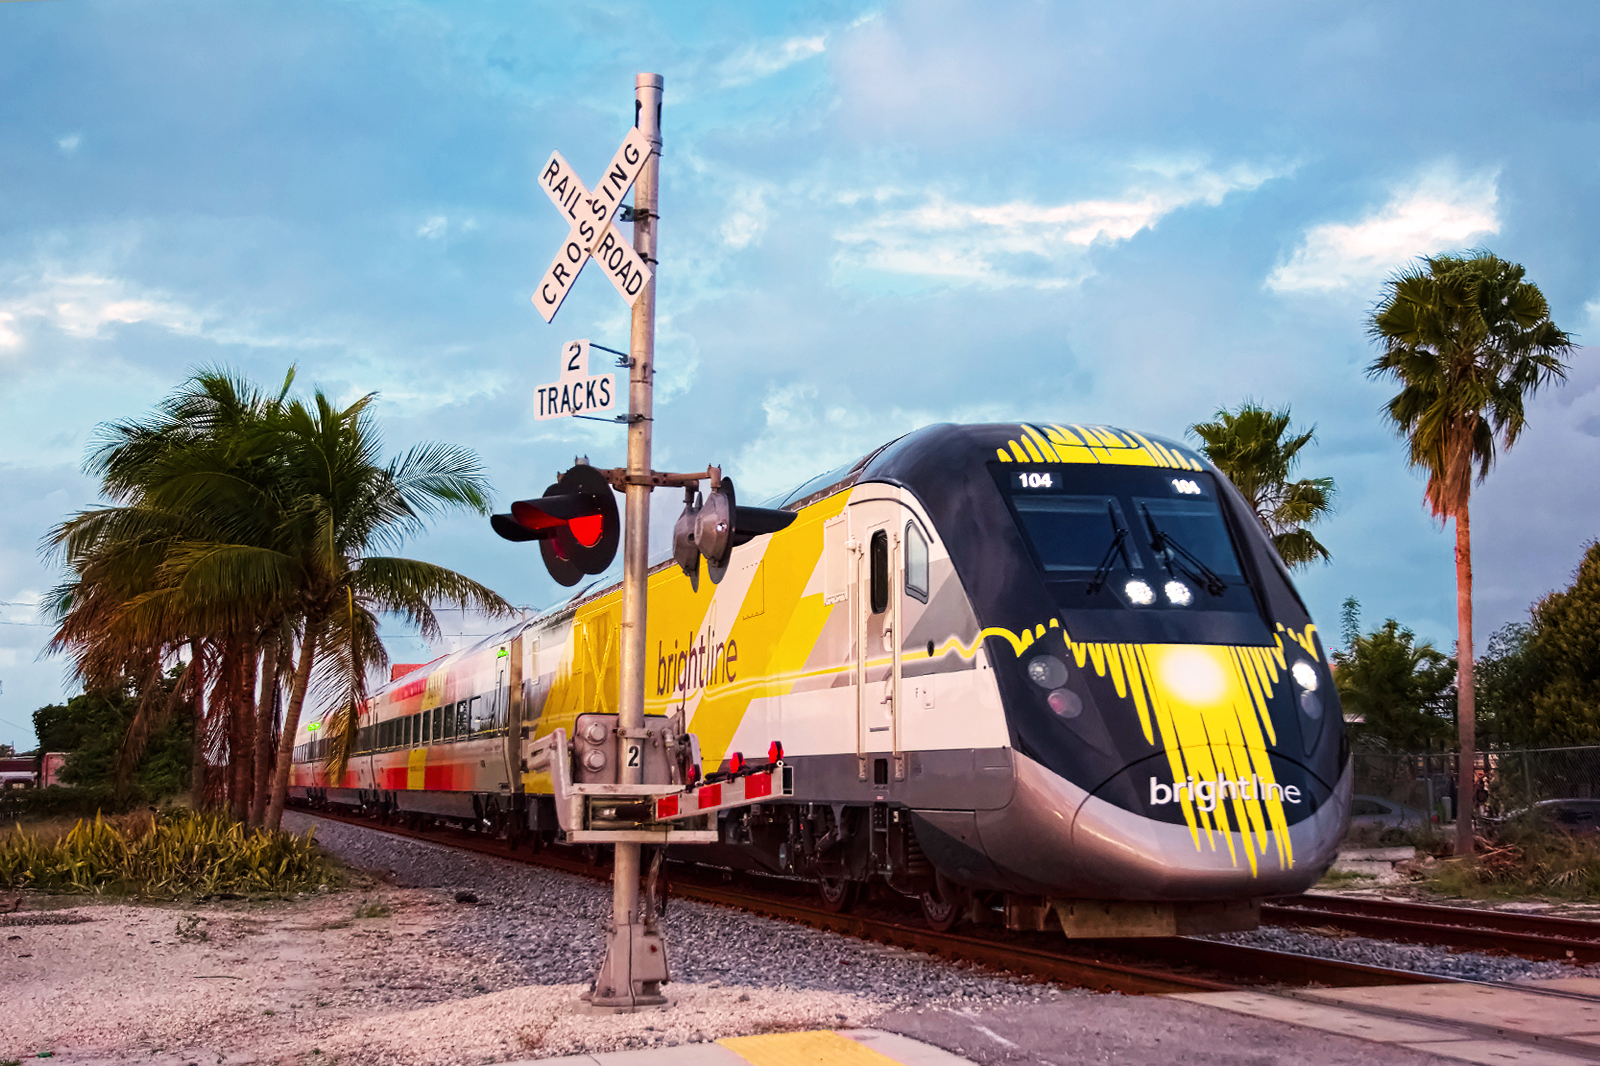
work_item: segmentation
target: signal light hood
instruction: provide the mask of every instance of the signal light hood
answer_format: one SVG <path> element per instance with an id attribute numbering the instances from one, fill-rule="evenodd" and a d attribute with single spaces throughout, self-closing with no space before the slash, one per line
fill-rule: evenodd
<path id="1" fill-rule="evenodd" d="M 538 541 L 547 570 L 560 585 L 571 587 L 585 576 L 603 573 L 613 562 L 621 535 L 620 518 L 610 484 L 602 473 L 583 462 L 569 469 L 538 498 L 513 502 L 510 515 L 491 515 L 491 526 L 500 537 L 516 542 Z"/>

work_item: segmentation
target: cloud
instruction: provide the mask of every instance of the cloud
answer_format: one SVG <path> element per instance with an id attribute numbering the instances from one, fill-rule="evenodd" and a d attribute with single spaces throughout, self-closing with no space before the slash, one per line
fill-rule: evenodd
<path id="1" fill-rule="evenodd" d="M 769 76 L 805 60 L 824 53 L 826 49 L 826 38 L 822 35 L 805 37 L 794 37 L 778 42 L 762 42 L 748 46 L 728 58 L 720 65 L 721 85 L 726 88 L 747 84 Z"/>
<path id="2" fill-rule="evenodd" d="M 149 322 L 181 335 L 195 336 L 201 333 L 202 320 L 196 312 L 160 294 L 132 292 L 130 284 L 118 279 L 90 274 L 43 276 L 30 294 L 3 304 L 5 316 L 11 321 L 30 318 L 41 320 L 70 336 L 78 338 L 101 338 L 109 326 Z"/>
<path id="3" fill-rule="evenodd" d="M 440 239 L 444 237 L 447 229 L 448 221 L 445 216 L 433 216 L 416 228 L 416 235 L 426 239 Z"/>
<path id="4" fill-rule="evenodd" d="M 74 133 L 61 137 L 57 142 L 60 149 L 63 153 L 69 155 L 74 154 L 82 142 L 82 134 Z"/>
<path id="5" fill-rule="evenodd" d="M 45 324 L 72 338 L 104 340 L 115 326 L 142 324 L 159 327 L 179 336 L 200 338 L 223 344 L 235 344 L 261 348 L 312 348 L 338 343 L 332 339 L 311 335 L 282 335 L 260 328 L 249 316 L 219 312 L 204 312 L 159 290 L 145 290 L 124 279 L 93 273 L 58 274 L 46 272 L 35 277 L 27 291 L 10 299 L 0 298 L 0 348 L 20 348 L 25 341 L 19 328 L 26 319 Z"/>
<path id="6" fill-rule="evenodd" d="M 759 187 L 746 187 L 734 202 L 736 206 L 723 216 L 718 228 L 719 237 L 728 248 L 741 249 L 750 245 L 765 231 L 771 214 L 766 203 L 766 190 Z"/>
<path id="7" fill-rule="evenodd" d="M 1497 206 L 1497 171 L 1464 178 L 1438 168 L 1396 191 L 1386 205 L 1354 224 L 1327 223 L 1311 227 L 1288 261 L 1279 265 L 1266 281 L 1266 288 L 1278 292 L 1329 291 L 1367 286 L 1414 257 L 1458 247 L 1478 236 L 1496 233 L 1500 228 Z"/>
<path id="8" fill-rule="evenodd" d="M 1085 253 L 1095 244 L 1128 240 L 1176 210 L 1196 204 L 1216 206 L 1231 192 L 1253 190 L 1279 173 L 1271 169 L 1241 166 L 1220 173 L 1194 163 L 1141 166 L 1142 179 L 1117 198 L 1083 200 L 1054 204 L 1017 200 L 996 204 L 966 203 L 938 194 L 911 194 L 899 189 L 844 196 L 844 202 L 864 205 L 870 214 L 858 224 L 836 232 L 836 240 L 844 246 L 834 265 L 845 278 L 863 272 L 919 277 L 951 284 L 996 288 L 1014 286 L 1057 288 L 1078 283 L 1092 272 Z"/>
<path id="9" fill-rule="evenodd" d="M 761 405 L 766 417 L 763 431 L 740 451 L 728 471 L 736 477 L 741 496 L 757 502 L 793 488 L 811 478 L 858 458 L 871 449 L 914 429 L 938 422 L 981 422 L 1006 420 L 1011 412 L 994 405 L 971 405 L 948 412 L 823 401 L 817 385 L 803 382 L 770 387 Z"/>

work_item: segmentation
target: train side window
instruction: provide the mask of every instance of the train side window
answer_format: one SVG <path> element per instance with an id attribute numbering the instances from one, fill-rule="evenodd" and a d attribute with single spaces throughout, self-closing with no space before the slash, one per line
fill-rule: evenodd
<path id="1" fill-rule="evenodd" d="M 887 609 L 889 598 L 889 548 L 887 531 L 879 529 L 873 533 L 870 542 L 870 605 L 872 615 L 881 614 Z"/>
<path id="2" fill-rule="evenodd" d="M 905 528 L 905 566 L 904 585 L 906 593 L 925 604 L 928 598 L 929 584 L 929 551 L 928 544 L 914 522 L 908 521 Z"/>
<path id="3" fill-rule="evenodd" d="M 473 696 L 467 701 L 469 705 L 472 728 L 474 733 L 486 731 L 492 729 L 494 724 L 487 707 L 479 708 L 475 705 L 482 700 L 482 696 Z"/>
<path id="4" fill-rule="evenodd" d="M 445 715 L 449 709 L 448 705 L 434 709 L 431 733 L 431 737 L 432 741 L 437 743 L 443 739 L 443 720 Z"/>
<path id="5" fill-rule="evenodd" d="M 457 722 L 456 727 L 458 736 L 465 737 L 470 736 L 471 730 L 471 725 L 469 711 L 469 701 L 464 700 L 457 703 L 455 711 Z"/>
<path id="6" fill-rule="evenodd" d="M 424 715 L 420 712 L 410 716 L 410 727 L 411 741 L 410 746 L 417 747 L 423 745 L 423 735 L 422 728 Z"/>
<path id="7" fill-rule="evenodd" d="M 443 737 L 447 742 L 456 739 L 456 721 L 455 704 L 444 706 L 441 710 L 443 717 Z"/>

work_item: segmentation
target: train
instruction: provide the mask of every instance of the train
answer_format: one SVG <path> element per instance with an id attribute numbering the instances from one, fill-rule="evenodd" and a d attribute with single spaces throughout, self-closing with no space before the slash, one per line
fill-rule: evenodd
<path id="1" fill-rule="evenodd" d="M 735 548 L 718 582 L 694 577 L 666 558 L 648 570 L 646 715 L 697 741 L 695 771 L 723 776 L 770 753 L 792 771 L 792 794 L 717 814 L 717 843 L 677 849 L 692 860 L 812 881 L 827 907 L 847 908 L 864 887 L 915 900 L 930 926 L 985 920 L 1088 937 L 1204 933 L 1254 927 L 1261 899 L 1303 892 L 1330 867 L 1348 824 L 1353 775 L 1343 716 L 1319 632 L 1261 521 L 1223 474 L 1181 442 L 1095 423 L 932 425 L 898 438 L 767 503 L 795 515 L 788 527 Z M 456 820 L 542 845 L 562 839 L 548 774 L 529 769 L 529 747 L 559 727 L 580 746 L 580 716 L 616 712 L 621 584 L 599 580 L 566 603 L 417 669 L 375 692 L 361 718 L 359 749 L 339 781 L 328 781 L 314 722 L 300 727 L 291 781 L 292 797 L 412 819 Z"/>

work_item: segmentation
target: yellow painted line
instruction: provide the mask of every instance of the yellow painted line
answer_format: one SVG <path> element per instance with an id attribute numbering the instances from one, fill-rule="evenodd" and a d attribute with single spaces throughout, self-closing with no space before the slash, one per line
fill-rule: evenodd
<path id="1" fill-rule="evenodd" d="M 735 1052 L 754 1066 L 901 1066 L 897 1061 L 837 1033 L 829 1030 L 724 1038 L 716 1042 Z"/>

